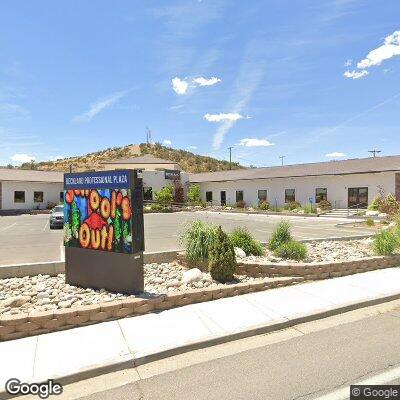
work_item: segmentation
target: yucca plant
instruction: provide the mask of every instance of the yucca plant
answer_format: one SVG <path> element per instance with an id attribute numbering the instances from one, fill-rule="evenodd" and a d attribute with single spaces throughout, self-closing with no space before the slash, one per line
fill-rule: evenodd
<path id="1" fill-rule="evenodd" d="M 188 260 L 193 261 L 204 261 L 208 259 L 210 246 L 213 242 L 215 238 L 217 229 L 215 226 L 207 224 L 200 220 L 196 220 L 189 225 L 183 232 L 180 237 L 180 242 L 184 245 L 186 252 L 186 256 Z"/>
<path id="2" fill-rule="evenodd" d="M 268 243 L 268 248 L 272 251 L 276 250 L 281 244 L 286 243 L 292 240 L 291 229 L 290 223 L 284 220 L 281 220 L 276 226 Z"/>

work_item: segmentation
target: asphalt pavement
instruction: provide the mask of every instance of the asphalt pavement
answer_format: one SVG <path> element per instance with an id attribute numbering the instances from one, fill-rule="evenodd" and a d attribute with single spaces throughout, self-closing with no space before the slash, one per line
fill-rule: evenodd
<path id="1" fill-rule="evenodd" d="M 0 265 L 41 262 L 46 261 L 55 261 L 63 259 L 62 230 L 49 230 L 49 215 L 21 215 L 19 216 L 6 216 L 0 217 Z M 153 252 L 181 248 L 179 241 L 180 234 L 186 225 L 192 221 L 198 219 L 221 226 L 228 231 L 240 226 L 247 227 L 254 236 L 260 240 L 267 241 L 275 225 L 282 217 L 277 216 L 233 214 L 209 212 L 179 212 L 168 214 L 145 214 L 145 241 L 146 251 Z M 294 236 L 299 239 L 304 239 L 326 237 L 349 236 L 368 233 L 372 231 L 366 228 L 336 227 L 338 220 L 328 218 L 286 217 L 292 224 Z"/>
<path id="2" fill-rule="evenodd" d="M 338 316 L 319 321 L 299 325 L 287 330 L 263 336 L 225 344 L 224 350 L 215 347 L 185 355 L 186 361 L 175 358 L 163 360 L 161 366 L 142 365 L 136 368 L 136 376 L 132 375 L 131 383 L 83 397 L 69 397 L 85 400 L 167 400 L 182 399 L 211 400 L 215 399 L 222 400 L 277 400 L 302 399 L 338 400 L 348 398 L 349 385 L 356 382 L 372 382 L 400 384 L 400 308 L 397 301 L 397 307 L 388 311 L 378 311 L 372 316 L 356 317 L 365 310 L 352 311 L 343 321 L 344 316 Z M 98 391 L 98 387 L 89 382 L 85 382 L 85 390 Z M 110 378 L 108 384 L 112 384 Z"/>

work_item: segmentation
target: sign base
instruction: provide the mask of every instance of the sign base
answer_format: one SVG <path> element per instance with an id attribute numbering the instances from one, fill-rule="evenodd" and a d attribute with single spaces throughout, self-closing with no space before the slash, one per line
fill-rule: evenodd
<path id="1" fill-rule="evenodd" d="M 144 290 L 143 252 L 133 254 L 113 253 L 109 252 L 71 247 L 65 247 L 65 264 L 66 268 L 65 275 L 66 283 L 72 285 L 87 288 L 101 289 L 104 288 L 113 292 L 128 294 L 135 294 Z"/>

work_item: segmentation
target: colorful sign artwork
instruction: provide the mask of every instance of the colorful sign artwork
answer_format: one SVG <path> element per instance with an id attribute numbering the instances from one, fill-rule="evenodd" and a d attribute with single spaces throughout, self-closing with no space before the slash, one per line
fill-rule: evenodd
<path id="1" fill-rule="evenodd" d="M 70 189 L 64 191 L 64 242 L 65 246 L 122 253 L 132 253 L 132 224 L 131 189 L 113 189 L 109 188 L 101 189 L 93 189 Z"/>

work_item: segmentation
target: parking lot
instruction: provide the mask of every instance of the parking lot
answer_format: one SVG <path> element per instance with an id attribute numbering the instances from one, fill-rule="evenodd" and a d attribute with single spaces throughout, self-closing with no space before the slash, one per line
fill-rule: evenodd
<path id="1" fill-rule="evenodd" d="M 49 230 L 49 215 L 22 215 L 0 217 L 0 265 L 28 263 L 59 260 L 63 258 L 62 230 Z M 225 230 L 229 231 L 236 227 L 247 227 L 257 239 L 267 241 L 275 225 L 282 217 L 277 216 L 232 214 L 211 212 L 180 212 L 171 214 L 145 214 L 145 239 L 146 251 L 155 251 L 170 250 L 180 248 L 179 239 L 180 233 L 186 224 L 196 219 L 200 219 L 207 222 L 222 226 Z M 336 226 L 338 220 L 326 218 L 294 217 L 286 217 L 292 224 L 294 236 L 298 239 L 304 239 L 326 237 L 351 236 L 370 233 L 370 230 L 357 228 Z"/>

